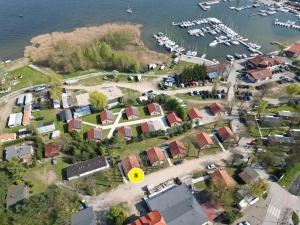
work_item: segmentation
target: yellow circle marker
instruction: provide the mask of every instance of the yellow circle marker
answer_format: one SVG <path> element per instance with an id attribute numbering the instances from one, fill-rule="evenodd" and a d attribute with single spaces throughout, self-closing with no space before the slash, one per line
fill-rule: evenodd
<path id="1" fill-rule="evenodd" d="M 132 168 L 128 173 L 127 175 L 130 181 L 134 183 L 138 183 L 142 181 L 144 178 L 144 174 L 143 170 L 142 170 L 139 168 Z"/>

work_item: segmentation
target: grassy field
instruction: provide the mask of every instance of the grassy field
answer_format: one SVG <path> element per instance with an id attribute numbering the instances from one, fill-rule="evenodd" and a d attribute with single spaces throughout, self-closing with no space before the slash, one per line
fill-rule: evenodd
<path id="1" fill-rule="evenodd" d="M 88 122 L 94 124 L 100 124 L 100 117 L 99 113 L 96 113 L 92 114 L 85 116 L 81 118 L 83 121 Z"/>
<path id="2" fill-rule="evenodd" d="M 128 99 L 135 99 L 141 95 L 141 92 L 131 89 L 122 87 L 120 87 L 120 89 L 124 95 L 125 98 Z"/>
<path id="3" fill-rule="evenodd" d="M 287 188 L 291 185 L 293 181 L 297 178 L 300 173 L 300 162 L 297 163 L 297 164 L 290 168 L 288 168 L 284 176 L 279 182 L 280 185 Z"/>
<path id="4" fill-rule="evenodd" d="M 81 71 L 77 71 L 72 73 L 65 74 L 61 74 L 63 78 L 64 79 L 68 79 L 73 78 L 84 75 L 92 73 L 101 72 L 106 72 L 103 70 L 90 69 L 90 70 Z"/>
<path id="5" fill-rule="evenodd" d="M 96 178 L 96 194 L 99 194 L 103 192 L 108 191 L 114 188 L 123 183 L 123 180 L 119 170 L 118 169 L 116 165 L 115 167 L 105 171 L 97 173 L 95 176 Z"/>
<path id="6" fill-rule="evenodd" d="M 149 114 L 147 110 L 147 107 L 143 106 L 134 106 L 138 109 L 139 115 L 138 119 L 135 120 L 138 120 L 148 118 L 154 117 L 150 115 Z M 130 120 L 129 121 L 124 113 L 123 115 L 119 122 L 121 123 L 124 122 L 133 121 L 136 119 Z"/>

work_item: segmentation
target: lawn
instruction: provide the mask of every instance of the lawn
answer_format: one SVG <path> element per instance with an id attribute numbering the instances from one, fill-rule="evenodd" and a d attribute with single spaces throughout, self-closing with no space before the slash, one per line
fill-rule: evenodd
<path id="1" fill-rule="evenodd" d="M 141 92 L 131 89 L 122 87 L 120 87 L 120 89 L 124 95 L 125 98 L 128 99 L 134 99 L 138 98 L 141 94 Z"/>
<path id="2" fill-rule="evenodd" d="M 64 79 L 68 79 L 73 78 L 84 75 L 92 73 L 101 72 L 106 72 L 103 70 L 90 69 L 90 70 L 81 71 L 77 71 L 72 73 L 65 74 L 61 74 L 63 78 Z"/>
<path id="3" fill-rule="evenodd" d="M 293 181 L 297 178 L 300 173 L 300 162 L 299 162 L 292 167 L 288 168 L 284 176 L 279 182 L 280 185 L 287 188 L 291 185 Z"/>
<path id="4" fill-rule="evenodd" d="M 92 86 L 99 85 L 105 82 L 105 80 L 103 80 L 103 77 L 105 76 L 96 76 L 98 77 L 93 77 L 81 80 L 80 79 L 80 84 L 86 86 Z"/>
<path id="5" fill-rule="evenodd" d="M 83 121 L 88 122 L 94 124 L 100 124 L 100 117 L 99 113 L 96 113 L 92 114 L 85 116 L 81 118 Z"/>
<path id="6" fill-rule="evenodd" d="M 194 189 L 198 191 L 202 191 L 206 189 L 207 189 L 208 185 L 207 186 L 207 181 L 200 181 L 194 184 L 193 185 Z"/>
<path id="7" fill-rule="evenodd" d="M 270 113 L 276 113 L 280 111 L 290 111 L 294 112 L 296 111 L 300 112 L 298 111 L 300 110 L 295 107 L 287 105 L 283 105 L 278 107 L 273 108 L 269 108 L 265 111 L 267 112 Z"/>
<path id="8" fill-rule="evenodd" d="M 96 180 L 96 194 L 100 194 L 100 193 L 108 191 L 114 188 L 123 183 L 123 179 L 117 166 L 105 171 L 97 173 L 95 176 Z"/>
<path id="9" fill-rule="evenodd" d="M 120 123 L 131 121 L 143 119 L 148 118 L 154 117 L 150 115 L 149 114 L 146 106 L 138 105 L 139 106 L 134 106 L 138 109 L 139 115 L 138 119 L 136 119 L 128 120 L 125 113 L 123 115 L 119 122 Z"/>

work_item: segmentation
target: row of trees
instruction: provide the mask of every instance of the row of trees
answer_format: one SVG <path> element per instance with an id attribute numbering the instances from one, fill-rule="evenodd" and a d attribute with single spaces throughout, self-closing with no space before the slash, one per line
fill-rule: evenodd
<path id="1" fill-rule="evenodd" d="M 208 76 L 207 68 L 205 64 L 200 65 L 196 64 L 197 65 L 185 67 L 181 74 L 180 78 L 182 83 L 186 83 L 194 80 L 195 81 L 201 81 L 204 83 Z"/>

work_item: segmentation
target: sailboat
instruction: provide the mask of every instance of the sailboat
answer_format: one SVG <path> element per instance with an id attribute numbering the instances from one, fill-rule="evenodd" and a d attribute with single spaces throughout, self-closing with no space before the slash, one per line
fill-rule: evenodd
<path id="1" fill-rule="evenodd" d="M 134 11 L 130 8 L 129 7 L 126 11 L 127 13 L 132 14 L 133 12 Z"/>

